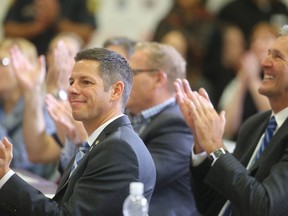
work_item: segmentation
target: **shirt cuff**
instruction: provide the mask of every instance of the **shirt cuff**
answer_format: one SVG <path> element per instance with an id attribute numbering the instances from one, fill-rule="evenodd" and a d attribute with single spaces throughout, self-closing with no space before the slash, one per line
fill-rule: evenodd
<path id="1" fill-rule="evenodd" d="M 207 157 L 208 156 L 206 152 L 204 151 L 198 154 L 195 154 L 194 149 L 194 144 L 193 142 L 191 152 L 193 153 L 191 154 L 192 160 L 192 166 L 195 167 L 199 166 Z"/>
<path id="2" fill-rule="evenodd" d="M 3 185 L 16 173 L 12 170 L 9 170 L 4 176 L 1 180 L 0 178 L 0 190 L 3 186 Z"/>

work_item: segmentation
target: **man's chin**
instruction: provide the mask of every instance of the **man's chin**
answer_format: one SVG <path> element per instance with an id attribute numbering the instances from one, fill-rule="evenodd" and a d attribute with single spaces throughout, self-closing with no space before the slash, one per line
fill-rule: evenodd
<path id="1" fill-rule="evenodd" d="M 261 95 L 268 97 L 268 98 L 274 94 L 276 93 L 272 91 L 271 90 L 266 88 L 261 88 L 261 86 L 258 90 L 258 93 Z"/>
<path id="2" fill-rule="evenodd" d="M 77 121 L 81 121 L 82 118 L 78 115 L 76 113 L 72 113 L 73 119 Z"/>

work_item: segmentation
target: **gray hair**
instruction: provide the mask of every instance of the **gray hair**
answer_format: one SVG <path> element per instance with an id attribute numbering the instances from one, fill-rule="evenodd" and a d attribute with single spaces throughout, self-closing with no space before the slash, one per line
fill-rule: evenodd
<path id="1" fill-rule="evenodd" d="M 174 47 L 156 42 L 138 42 L 135 47 L 135 51 L 143 50 L 146 54 L 147 60 L 146 65 L 150 68 L 160 69 L 164 71 L 167 75 L 169 83 L 168 89 L 170 92 L 174 92 L 174 88 L 173 84 L 176 79 L 178 78 L 182 79 L 186 78 L 186 61 L 181 55 Z"/>
<path id="2" fill-rule="evenodd" d="M 123 48 L 128 57 L 131 57 L 134 51 L 134 47 L 136 43 L 135 41 L 126 37 L 113 37 L 108 39 L 104 42 L 103 47 L 106 48 L 113 45 L 118 46 Z"/>

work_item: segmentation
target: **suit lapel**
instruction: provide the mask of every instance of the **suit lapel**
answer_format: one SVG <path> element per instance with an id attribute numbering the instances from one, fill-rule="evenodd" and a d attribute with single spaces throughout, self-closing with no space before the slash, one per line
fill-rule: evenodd
<path id="1" fill-rule="evenodd" d="M 87 160 L 89 155 L 92 150 L 96 150 L 98 145 L 102 145 L 101 144 L 106 138 L 106 137 L 114 131 L 121 126 L 127 125 L 131 125 L 129 126 L 132 127 L 130 122 L 127 116 L 122 116 L 112 122 L 108 125 L 104 129 L 99 135 L 92 145 L 91 146 L 90 150 L 85 155 L 82 160 L 83 160 L 83 163 L 80 163 L 79 166 L 80 168 L 82 164 L 85 164 L 84 161 Z M 62 177 L 60 182 L 55 196 L 63 190 L 67 185 L 69 181 L 69 178 L 75 156 L 74 156 L 69 163 Z M 74 174 L 78 171 L 76 170 L 75 170 Z"/>
<path id="2" fill-rule="evenodd" d="M 236 148 L 233 154 L 235 157 L 239 159 L 244 166 L 247 166 L 259 141 L 259 140 L 265 129 L 270 115 L 271 115 L 271 112 L 265 112 L 267 113 L 259 114 L 260 116 L 254 120 L 247 120 L 253 122 L 248 123 L 244 133 L 242 133 L 240 138 L 237 141 Z M 243 137 L 245 137 L 245 140 L 243 140 Z"/>
<path id="3" fill-rule="evenodd" d="M 269 143 L 261 155 L 261 156 L 255 163 L 251 168 L 251 172 L 252 171 L 258 168 L 261 163 L 261 161 L 265 160 L 268 156 L 269 158 L 269 153 L 273 152 L 273 148 L 274 149 L 279 147 L 279 143 L 281 143 L 283 139 L 287 139 L 288 133 L 287 134 L 288 126 L 288 119 L 286 119 L 282 126 L 281 126 L 275 134 L 271 139 Z M 270 119 L 266 120 L 268 121 Z M 266 124 L 267 125 L 267 121 Z"/>
<path id="4" fill-rule="evenodd" d="M 261 156 L 257 162 L 254 164 L 258 166 L 259 162 L 268 156 L 269 152 L 272 152 L 273 149 L 278 147 L 278 144 L 282 142 L 282 140 L 286 138 L 288 135 L 287 131 L 288 129 L 288 119 L 286 119 L 282 126 L 281 126 L 275 134 L 271 139 L 269 143 L 263 152 Z"/>

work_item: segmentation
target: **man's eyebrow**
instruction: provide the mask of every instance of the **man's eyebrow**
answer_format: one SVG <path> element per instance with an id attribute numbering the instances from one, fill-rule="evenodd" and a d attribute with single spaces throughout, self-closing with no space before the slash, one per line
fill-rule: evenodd
<path id="1" fill-rule="evenodd" d="M 268 49 L 268 53 L 271 54 L 272 53 L 280 55 L 284 57 L 284 55 L 281 51 L 274 49 Z"/>

